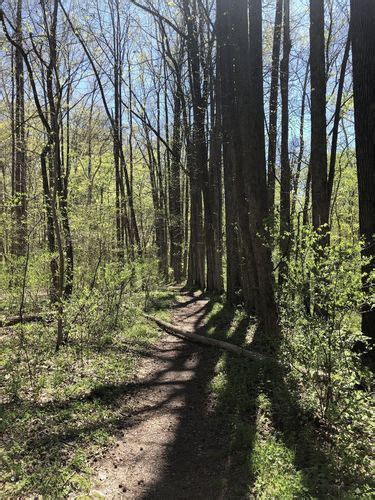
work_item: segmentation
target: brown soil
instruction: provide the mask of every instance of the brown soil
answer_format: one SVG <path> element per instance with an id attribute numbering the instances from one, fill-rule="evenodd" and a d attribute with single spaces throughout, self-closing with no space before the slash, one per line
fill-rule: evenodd
<path id="1" fill-rule="evenodd" d="M 124 420 L 123 436 L 94 467 L 95 474 L 93 494 L 107 498 L 140 499 L 211 499 L 228 498 L 228 494 L 224 471 L 228 466 L 228 459 L 223 451 L 226 447 L 219 429 L 215 429 L 209 417 L 210 411 L 209 383 L 212 378 L 219 354 L 217 350 L 202 346 L 165 334 L 154 348 L 149 358 L 140 364 L 138 376 L 139 388 L 133 396 L 134 409 Z M 203 326 L 211 304 L 207 299 L 190 295 L 183 295 L 173 310 L 173 322 L 195 332 Z"/>

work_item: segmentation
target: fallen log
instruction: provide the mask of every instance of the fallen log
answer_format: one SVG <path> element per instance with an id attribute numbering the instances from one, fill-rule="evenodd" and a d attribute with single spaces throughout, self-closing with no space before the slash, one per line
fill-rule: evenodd
<path id="1" fill-rule="evenodd" d="M 262 354 L 247 350 L 228 342 L 219 340 L 190 332 L 182 328 L 149 315 L 143 314 L 146 318 L 156 323 L 160 327 L 169 333 L 179 337 L 185 338 L 201 344 L 222 349 L 250 359 L 254 361 L 263 362 L 272 362 L 272 359 Z M 298 371 L 304 375 L 308 375 L 322 382 L 326 381 L 329 376 L 320 370 L 309 370 L 303 367 L 298 367 L 298 368 L 290 366 L 290 368 Z"/>
<path id="2" fill-rule="evenodd" d="M 269 358 L 259 353 L 247 350 L 228 342 L 219 340 L 190 332 L 182 328 L 149 315 L 145 315 L 145 317 L 150 320 L 169 333 L 202 344 L 222 349 L 236 354 L 250 359 L 254 361 L 263 362 L 268 360 Z"/>
<path id="3" fill-rule="evenodd" d="M 14 316 L 4 320 L 0 319 L 0 328 L 4 327 L 8 327 L 16 325 L 20 323 L 41 322 L 49 322 L 53 319 L 51 317 L 54 313 L 48 313 L 48 315 L 44 314 L 27 314 L 22 316 Z"/>

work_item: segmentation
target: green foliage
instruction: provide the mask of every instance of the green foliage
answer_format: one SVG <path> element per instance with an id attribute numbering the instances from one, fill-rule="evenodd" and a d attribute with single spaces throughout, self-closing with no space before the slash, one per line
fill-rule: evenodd
<path id="1" fill-rule="evenodd" d="M 303 480 L 303 472 L 296 469 L 294 449 L 289 448 L 286 439 L 277 431 L 273 422 L 272 412 L 279 410 L 273 408 L 269 396 L 263 386 L 262 370 L 259 364 L 250 362 L 228 354 L 222 355 L 216 366 L 216 374 L 211 383 L 211 390 L 215 398 L 216 418 L 229 423 L 231 430 L 230 455 L 241 463 L 241 467 L 245 469 L 243 473 L 247 480 L 241 491 L 239 485 L 232 485 L 232 492 L 239 488 L 238 497 L 245 498 L 302 498 L 307 492 Z M 303 446 L 302 442 L 297 446 Z"/>
<path id="2" fill-rule="evenodd" d="M 330 246 L 322 248 L 321 237 L 307 227 L 304 232 L 295 258 L 290 259 L 287 282 L 280 300 L 281 306 L 283 334 L 283 354 L 286 365 L 291 368 L 290 377 L 298 386 L 298 394 L 304 408 L 317 418 L 335 448 L 340 465 L 349 473 L 367 474 L 370 469 L 369 457 L 370 453 L 369 445 L 371 433 L 371 397 L 365 387 L 368 376 L 364 371 L 355 348 L 358 342 L 366 343 L 361 331 L 359 312 L 364 302 L 362 286 L 360 243 L 332 235 Z"/>
<path id="3" fill-rule="evenodd" d="M 41 495 L 47 498 L 64 497 L 90 488 L 90 462 L 113 438 L 124 424 L 132 402 L 126 396 L 135 378 L 137 360 L 158 337 L 158 330 L 142 317 L 144 302 L 143 280 L 147 264 L 121 268 L 116 263 L 99 270 L 94 286 L 74 295 L 65 308 L 65 320 L 70 339 L 58 355 L 54 352 L 55 324 L 22 324 L 2 331 L 1 369 L 2 377 L 1 383 L 2 395 L 1 432 L 4 437 L 1 458 L 2 496 L 6 498 L 29 495 Z M 158 291 L 159 305 L 170 306 L 174 294 Z"/>
<path id="4" fill-rule="evenodd" d="M 291 280 L 287 292 L 293 296 L 288 311 L 283 304 L 283 323 L 285 339 L 282 348 L 282 361 L 286 367 L 272 363 L 265 365 L 248 361 L 227 353 L 219 357 L 209 386 L 213 401 L 212 418 L 222 435 L 229 426 L 230 439 L 229 448 L 231 474 L 238 479 L 238 483 L 231 484 L 231 490 L 241 498 L 370 498 L 371 485 L 370 442 L 372 432 L 369 393 L 354 386 L 363 375 L 359 368 L 357 357 L 350 349 L 360 336 L 357 306 L 361 304 L 361 293 L 353 295 L 348 289 L 345 293 L 346 301 L 338 300 L 336 318 L 345 318 L 337 324 L 348 324 L 353 332 L 347 340 L 329 337 L 349 334 L 347 329 L 327 335 L 327 321 L 312 312 L 307 316 L 302 293 L 302 271 L 300 267 L 293 275 L 291 267 Z M 257 326 L 241 310 L 233 311 L 217 301 L 209 305 L 206 317 L 207 332 L 215 338 L 223 338 L 252 350 L 252 340 L 259 334 Z M 360 260 L 359 247 L 355 247 L 357 263 L 354 262 L 345 243 L 333 246 L 327 265 L 322 267 L 334 271 L 338 286 L 352 267 L 354 273 Z M 331 399 L 324 421 L 321 416 L 320 396 L 326 391 L 327 380 L 315 376 L 317 359 L 320 363 L 320 370 L 327 369 L 325 353 L 329 344 L 332 350 L 333 366 Z M 339 255 L 342 260 L 347 255 L 347 262 L 343 262 L 342 275 L 332 263 Z M 333 284 L 326 294 L 333 302 L 337 297 Z M 358 277 L 352 276 L 351 286 L 358 291 Z M 311 246 L 307 253 L 315 251 L 315 237 L 311 234 Z M 240 473 L 246 484 L 241 484 Z M 318 277 L 314 279 L 318 290 Z M 333 303 L 329 302 L 333 312 Z"/>

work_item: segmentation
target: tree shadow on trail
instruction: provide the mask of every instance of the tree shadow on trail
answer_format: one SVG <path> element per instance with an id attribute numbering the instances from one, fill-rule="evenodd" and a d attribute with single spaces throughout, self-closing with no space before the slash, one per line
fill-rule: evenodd
<path id="1" fill-rule="evenodd" d="M 152 418 L 158 410 L 178 416 L 178 422 L 173 439 L 165 450 L 162 462 L 154 465 L 160 474 L 153 484 L 146 484 L 142 494 L 135 498 L 152 499 L 230 499 L 251 497 L 255 480 L 254 461 L 254 447 L 257 442 L 257 422 L 259 396 L 265 395 L 270 402 L 272 423 L 278 438 L 293 453 L 295 470 L 300 471 L 304 490 L 303 498 L 340 498 L 345 490 L 336 485 L 339 478 L 329 457 L 320 449 L 314 422 L 305 415 L 293 393 L 284 381 L 284 374 L 274 365 L 256 362 L 219 350 L 181 341 L 171 347 L 168 343 L 153 354 L 155 362 L 160 356 L 161 362 L 147 379 L 120 384 L 106 384 L 96 387 L 87 395 L 57 403 L 48 403 L 25 409 L 41 422 L 49 422 L 48 427 L 35 428 L 28 436 L 21 455 L 31 458 L 40 478 L 48 477 L 51 484 L 43 490 L 43 482 L 29 490 L 50 497 L 62 483 L 57 482 L 59 469 L 71 444 L 85 444 L 105 434 L 121 436 L 126 430 Z M 257 344 L 261 345 L 262 331 L 257 328 L 251 346 L 247 345 L 249 328 L 255 329 L 255 321 L 224 306 L 216 313 L 217 302 L 209 301 L 197 315 L 196 328 L 198 332 L 254 349 Z M 169 387 L 161 399 L 147 402 L 147 391 L 157 391 L 163 387 Z M 143 403 L 131 407 L 134 396 Z M 187 378 L 182 375 L 189 371 L 193 374 Z M 12 408 L 8 408 L 9 420 L 12 416 Z"/>
<path id="2" fill-rule="evenodd" d="M 156 482 L 148 487 L 142 499 L 188 499 L 193 498 L 224 499 L 251 498 L 255 479 L 253 459 L 257 428 L 258 403 L 260 394 L 265 395 L 270 402 L 272 423 L 277 437 L 293 453 L 295 470 L 300 472 L 304 498 L 323 498 L 336 497 L 344 492 L 338 484 L 337 470 L 327 454 L 323 452 L 320 446 L 313 420 L 304 414 L 292 392 L 284 381 L 284 374 L 272 363 L 268 364 L 256 362 L 206 347 L 193 346 L 199 357 L 194 377 L 185 383 L 185 405 L 181 408 L 179 423 L 173 443 L 167 452 L 164 468 Z M 218 313 L 211 316 L 206 324 L 202 326 L 202 317 L 209 315 L 215 304 L 209 302 L 197 325 L 199 333 L 209 332 L 216 339 L 228 339 L 233 343 L 243 346 L 246 342 L 249 326 L 255 327 L 254 320 L 244 317 L 235 320 L 235 310 L 224 306 Z M 258 327 L 254 336 L 254 345 L 258 343 L 261 332 Z"/>
<path id="3" fill-rule="evenodd" d="M 116 384 L 99 384 L 86 394 L 71 397 L 61 401 L 48 401 L 40 403 L 22 402 L 6 405 L 2 414 L 5 428 L 10 429 L 15 419 L 12 431 L 4 444 L 9 453 L 9 457 L 17 467 L 19 462 L 32 469 L 33 475 L 22 487 L 22 495 L 37 494 L 55 499 L 57 490 L 63 495 L 70 493 L 70 485 L 65 476 L 75 474 L 74 451 L 83 447 L 87 448 L 94 443 L 101 442 L 109 436 L 115 436 L 120 439 L 128 430 L 153 417 L 157 411 L 168 411 L 168 405 L 172 403 L 172 411 L 179 411 L 178 407 L 173 407 L 174 400 L 182 397 L 186 391 L 183 375 L 190 370 L 187 364 L 196 351 L 195 346 L 181 341 L 174 345 L 173 351 L 167 343 L 166 349 L 161 348 L 160 362 L 147 378 Z M 164 387 L 169 387 L 163 399 L 148 402 L 147 394 L 157 392 Z M 32 422 L 26 428 L 23 422 L 24 414 Z M 20 442 L 20 446 L 12 449 L 15 437 Z M 166 376 L 173 371 L 175 379 L 171 380 Z"/>
<path id="4" fill-rule="evenodd" d="M 148 487 L 142 498 L 147 499 L 163 498 L 168 499 L 209 498 L 213 499 L 241 497 L 249 481 L 249 469 L 248 456 L 242 451 L 231 456 L 232 441 L 242 442 L 241 419 L 253 422 L 252 433 L 247 430 L 246 451 L 248 451 L 255 434 L 255 406 L 251 403 L 240 409 L 242 403 L 231 393 L 232 404 L 228 407 L 226 397 L 219 401 L 212 400 L 211 385 L 217 370 L 217 365 L 222 356 L 222 352 L 205 347 L 190 344 L 186 347 L 198 354 L 199 358 L 196 364 L 194 377 L 186 382 L 184 387 L 185 395 L 185 403 L 180 412 L 178 425 L 173 443 L 167 453 L 164 467 L 157 481 Z M 234 310 L 226 307 L 210 318 L 203 328 L 201 324 L 202 319 L 211 313 L 215 302 L 208 302 L 205 311 L 201 311 L 197 325 L 199 331 L 214 329 L 214 338 L 224 338 L 234 318 Z M 235 332 L 236 339 L 240 342 L 244 340 L 250 320 L 246 319 L 239 322 Z M 228 357 L 228 394 L 235 386 L 235 368 L 232 364 L 232 357 Z M 256 389 L 257 385 L 254 380 L 252 386 Z M 230 496 L 235 490 L 237 495 Z"/>

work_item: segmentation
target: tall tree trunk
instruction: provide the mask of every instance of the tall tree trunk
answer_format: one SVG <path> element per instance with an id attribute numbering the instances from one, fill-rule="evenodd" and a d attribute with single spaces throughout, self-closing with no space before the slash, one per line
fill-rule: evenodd
<path id="1" fill-rule="evenodd" d="M 67 217 L 67 213 L 63 213 L 61 209 L 61 202 L 64 197 L 63 176 L 61 158 L 61 152 L 60 107 L 60 101 L 56 98 L 58 83 L 55 78 L 58 73 L 57 46 L 57 33 L 58 11 L 59 4 L 58 0 L 53 0 L 52 13 L 50 25 L 47 25 L 47 7 L 44 1 L 42 2 L 44 17 L 48 34 L 49 60 L 46 72 L 46 87 L 48 107 L 50 119 L 49 140 L 51 145 L 50 154 L 50 186 L 52 201 L 52 211 L 53 225 L 55 233 L 55 239 L 58 256 L 58 274 L 57 307 L 58 316 L 57 325 L 56 351 L 58 351 L 65 339 L 63 328 L 64 296 L 66 259 L 64 245 L 64 240 L 60 226 L 60 218 Z"/>
<path id="2" fill-rule="evenodd" d="M 311 159 L 308 165 L 308 169 L 306 182 L 305 189 L 305 195 L 303 211 L 303 225 L 306 226 L 309 224 L 309 208 L 310 204 L 311 186 Z"/>
<path id="3" fill-rule="evenodd" d="M 375 231 L 375 56 L 375 2 L 371 0 L 351 0 L 352 31 L 353 69 L 353 83 L 355 118 L 356 146 L 358 180 L 360 232 L 364 240 L 363 256 L 371 261 L 363 269 L 365 276 L 365 290 L 371 297 L 371 289 L 375 284 L 367 282 L 369 274 L 375 267 L 375 243 L 374 239 Z M 374 367 L 375 352 L 374 348 L 375 330 L 375 308 L 368 304 L 364 307 L 362 318 L 362 332 L 370 338 L 370 351 L 364 359 L 369 364 Z"/>
<path id="4" fill-rule="evenodd" d="M 201 82 L 201 72 L 200 55 L 197 24 L 188 0 L 183 0 L 184 19 L 187 27 L 187 48 L 191 70 L 191 84 L 193 115 L 193 125 L 192 136 L 187 153 L 190 182 L 190 243 L 189 250 L 188 285 L 204 289 L 206 285 L 205 272 L 205 243 L 206 245 L 203 212 L 202 188 L 207 169 L 207 151 L 205 125 L 206 102 L 202 95 Z M 192 4 L 194 12 L 196 11 L 195 0 Z M 206 206 L 208 212 L 209 214 L 210 207 Z"/>
<path id="5" fill-rule="evenodd" d="M 123 178 L 123 172 L 121 166 L 121 160 L 120 149 L 122 146 L 120 140 L 120 124 L 121 104 L 119 94 L 119 87 L 121 84 L 119 76 L 119 72 L 118 49 L 116 39 L 115 29 L 114 27 L 113 39 L 115 54 L 113 70 L 114 100 L 114 116 L 113 121 L 114 125 L 113 144 L 113 152 L 115 176 L 115 199 L 116 221 L 116 255 L 120 262 L 123 262 L 124 258 L 124 236 L 125 232 L 124 221 L 124 216 L 125 194 Z"/>
<path id="6" fill-rule="evenodd" d="M 259 277 L 254 254 L 254 242 L 252 237 L 251 216 L 251 195 L 249 195 L 251 180 L 249 173 L 250 146 L 249 137 L 250 115 L 250 76 L 248 34 L 248 13 L 247 2 L 241 1 L 237 7 L 233 5 L 231 13 L 233 20 L 232 30 L 233 36 L 233 55 L 234 61 L 232 65 L 234 69 L 232 84 L 234 91 L 234 105 L 232 117 L 231 131 L 235 157 L 235 170 L 238 228 L 240 252 L 241 283 L 243 299 L 249 312 L 254 313 L 258 307 L 257 300 L 259 285 Z"/>
<path id="7" fill-rule="evenodd" d="M 183 241 L 182 218 L 181 189 L 181 176 L 180 167 L 182 143 L 181 128 L 181 109 L 182 103 L 178 85 L 176 85 L 175 93 L 174 97 L 172 145 L 173 154 L 171 160 L 169 182 L 169 204 L 170 226 L 170 256 L 171 264 L 175 281 L 179 283 L 182 278 L 182 249 Z"/>
<path id="8" fill-rule="evenodd" d="M 88 149 L 87 156 L 88 154 L 87 175 L 88 179 L 87 200 L 87 204 L 91 206 L 93 199 L 93 171 L 92 167 L 93 153 L 92 155 L 93 147 L 93 115 L 96 92 L 96 89 L 94 85 L 91 97 L 91 101 L 90 105 L 88 125 L 88 136 L 87 141 L 88 145 Z"/>
<path id="9" fill-rule="evenodd" d="M 189 204 L 190 200 L 190 189 L 189 176 L 186 175 L 185 178 L 184 193 L 183 222 L 183 232 L 184 236 L 183 241 L 183 260 L 182 277 L 186 277 L 188 273 L 188 267 L 189 245 L 189 216 L 190 208 Z"/>
<path id="10" fill-rule="evenodd" d="M 261 0 L 250 0 L 249 7 L 249 37 L 245 31 L 240 38 L 243 44 L 239 59 L 239 88 L 244 99 L 243 105 L 239 102 L 241 112 L 247 115 L 247 128 L 243 132 L 247 131 L 248 146 L 245 147 L 245 140 L 241 145 L 243 156 L 243 170 L 247 172 L 246 186 L 249 203 L 251 236 L 255 263 L 258 279 L 257 309 L 264 331 L 264 349 L 277 350 L 280 331 L 278 320 L 278 312 L 275 297 L 274 289 L 273 268 L 270 248 L 265 243 L 265 220 L 268 214 L 265 148 L 264 124 L 263 64 L 262 59 L 262 7 Z M 246 29 L 246 23 L 236 17 L 240 24 L 235 29 Z"/>
<path id="11" fill-rule="evenodd" d="M 59 286 L 58 271 L 58 262 L 55 254 L 56 250 L 55 233 L 53 211 L 52 205 L 53 203 L 52 192 L 52 187 L 50 184 L 47 164 L 47 160 L 50 159 L 51 149 L 53 142 L 49 139 L 40 156 L 42 179 L 43 187 L 44 203 L 46 210 L 47 221 L 46 228 L 46 233 L 48 245 L 48 250 L 50 254 L 50 269 L 51 275 L 49 295 L 51 303 L 54 304 L 58 301 L 58 290 Z"/>
<path id="12" fill-rule="evenodd" d="M 205 274 L 205 245 L 203 211 L 202 188 L 201 189 L 202 182 L 197 167 L 198 161 L 196 155 L 196 149 L 193 154 L 193 144 L 191 143 L 188 147 L 187 161 L 190 166 L 189 170 L 190 190 L 190 238 L 189 247 L 188 270 L 188 277 L 187 282 L 189 286 L 196 287 L 204 289 L 206 285 Z M 194 140 L 194 145 L 197 143 Z"/>
<path id="13" fill-rule="evenodd" d="M 299 150 L 298 154 L 296 172 L 293 179 L 293 187 L 292 200 L 291 215 L 292 219 L 296 212 L 296 208 L 300 175 L 302 167 L 303 159 L 305 148 L 305 141 L 304 137 L 305 131 L 305 119 L 306 107 L 307 87 L 309 71 L 309 62 L 306 66 L 304 81 L 302 91 L 301 111 L 300 116 L 299 141 Z"/>
<path id="14" fill-rule="evenodd" d="M 346 70 L 350 52 L 351 37 L 349 28 L 348 34 L 343 57 L 340 71 L 337 94 L 336 104 L 334 116 L 334 122 L 332 130 L 331 152 L 330 156 L 328 180 L 328 199 L 330 203 L 332 197 L 333 187 L 335 175 L 335 171 L 339 130 L 339 126 L 341 115 L 342 100 L 346 73 Z"/>
<path id="15" fill-rule="evenodd" d="M 315 230 L 329 223 L 329 206 L 327 172 L 327 149 L 326 126 L 326 83 L 325 60 L 324 17 L 324 0 L 310 0 L 310 57 L 311 79 L 311 169 L 312 191 L 312 205 L 313 223 Z M 323 241 L 327 241 L 325 237 Z"/>
<path id="16" fill-rule="evenodd" d="M 20 49 L 16 47 L 14 50 L 14 62 L 15 96 L 14 125 L 13 133 L 14 135 L 14 157 L 13 188 L 12 190 L 15 202 L 14 211 L 15 225 L 12 246 L 12 251 L 15 255 L 20 256 L 26 255 L 27 249 L 27 190 L 26 177 L 27 167 L 26 150 L 25 127 L 24 96 L 24 80 L 23 57 Z M 22 0 L 17 0 L 15 31 L 16 41 L 18 45 L 22 47 L 23 42 L 22 27 Z"/>
<path id="17" fill-rule="evenodd" d="M 277 134 L 277 121 L 279 78 L 280 49 L 281 45 L 282 19 L 282 14 L 283 0 L 277 0 L 276 4 L 275 19 L 273 42 L 271 80 L 270 96 L 269 115 L 269 132 L 268 155 L 268 192 L 269 212 L 272 220 L 274 216 L 275 192 L 275 178 L 276 156 Z"/>
<path id="18" fill-rule="evenodd" d="M 64 292 L 64 296 L 65 300 L 69 300 L 72 294 L 73 290 L 74 266 L 74 251 L 68 211 L 68 193 L 70 173 L 70 103 L 71 81 L 71 75 L 69 75 L 69 81 L 67 85 L 67 101 L 66 124 L 66 158 L 65 171 L 62 177 L 62 192 L 60 196 L 60 207 L 63 233 L 64 233 L 66 256 L 66 276 Z"/>
<path id="19" fill-rule="evenodd" d="M 279 269 L 279 286 L 281 286 L 285 277 L 290 250 L 291 214 L 291 205 L 290 201 L 291 191 L 291 176 L 289 156 L 289 63 L 291 47 L 290 32 L 290 5 L 289 0 L 284 0 L 283 44 L 283 56 L 280 67 L 282 110 L 281 155 L 280 210 L 280 239 L 281 263 Z"/>
<path id="20" fill-rule="evenodd" d="M 223 144 L 223 159 L 225 206 L 226 256 L 226 299 L 231 304 L 238 302 L 241 285 L 240 260 L 238 234 L 235 168 L 235 146 L 232 141 L 233 133 L 233 108 L 234 98 L 233 75 L 233 48 L 231 16 L 229 11 L 231 7 L 227 0 L 217 0 L 217 18 L 216 25 L 218 58 L 217 59 L 217 71 L 220 84 L 222 140 Z"/>
<path id="21" fill-rule="evenodd" d="M 152 142 L 150 138 L 148 129 L 145 126 L 145 133 L 147 144 L 148 160 L 147 162 L 149 169 L 154 216 L 155 240 L 157 251 L 157 255 L 159 266 L 159 272 L 165 275 L 165 267 L 167 256 L 165 253 L 164 230 L 163 204 L 161 198 L 162 197 L 161 192 L 162 187 L 160 186 L 159 167 L 160 155 L 155 156 Z"/>
<path id="22" fill-rule="evenodd" d="M 168 263 L 168 243 L 167 234 L 166 213 L 165 184 L 162 169 L 161 146 L 160 136 L 161 130 L 160 118 L 161 114 L 160 99 L 160 87 L 157 92 L 157 149 L 157 160 L 156 165 L 158 184 L 158 192 L 157 197 L 158 197 L 157 220 L 158 220 L 157 225 L 159 232 L 160 246 L 159 259 L 159 272 L 167 281 L 169 268 Z"/>
<path id="23" fill-rule="evenodd" d="M 207 243 L 207 290 L 218 293 L 223 293 L 222 256 L 222 175 L 221 132 L 220 134 L 221 122 L 220 99 L 220 89 L 217 75 L 211 74 L 211 84 L 214 88 L 211 94 L 211 126 L 210 149 L 208 180 L 208 189 L 211 195 L 210 203 L 212 218 L 211 222 L 212 226 L 210 229 L 213 240 L 211 246 Z"/>

